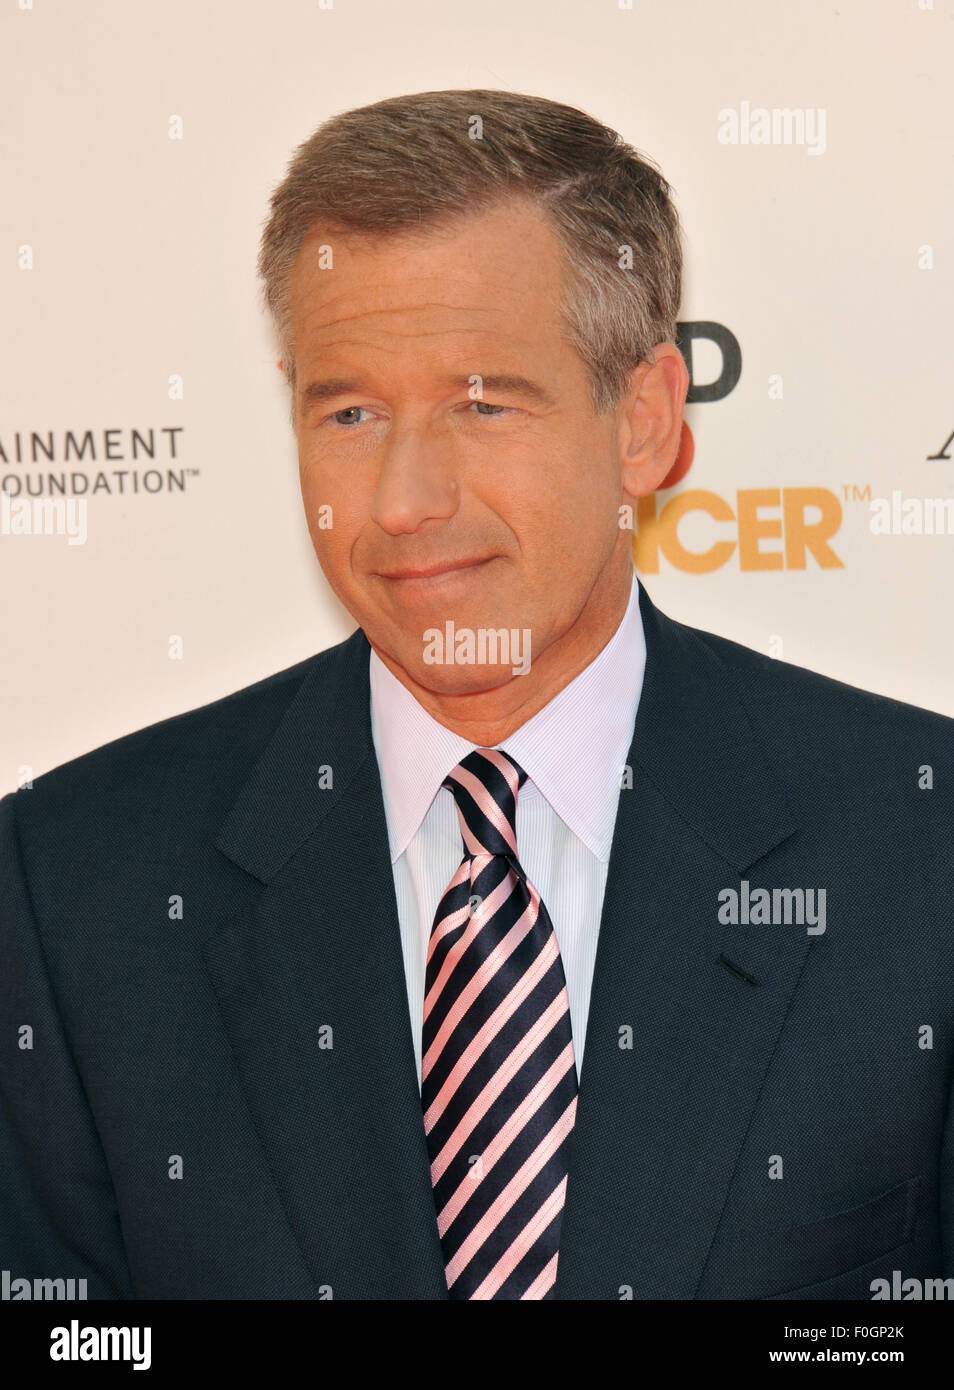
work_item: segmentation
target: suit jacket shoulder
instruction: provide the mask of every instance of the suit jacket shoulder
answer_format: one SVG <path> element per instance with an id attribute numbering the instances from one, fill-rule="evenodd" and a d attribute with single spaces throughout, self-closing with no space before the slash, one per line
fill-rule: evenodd
<path id="1" fill-rule="evenodd" d="M 15 825 L 39 925 L 56 920 L 70 903 L 88 899 L 97 879 L 113 898 L 126 873 L 133 880 L 143 859 L 168 866 L 193 854 L 201 837 L 207 840 L 221 822 L 303 691 L 319 692 L 363 632 L 359 629 L 351 638 L 205 705 L 152 723 L 76 757 L 35 778 L 32 786 L 2 798 L 0 805 Z M 212 854 L 204 864 L 215 883 L 225 861 Z"/>
<path id="2" fill-rule="evenodd" d="M 954 819 L 954 718 L 858 687 L 767 655 L 729 639 L 667 619 L 653 609 L 650 625 L 661 619 L 670 651 L 681 643 L 687 655 L 680 675 L 698 688 L 681 692 L 683 711 L 675 710 L 675 724 L 709 702 L 722 680 L 723 693 L 743 711 L 755 743 L 764 757 L 797 820 L 817 809 L 824 799 L 840 801 L 847 818 L 878 814 L 883 820 L 916 806 L 928 812 L 924 823 L 939 836 L 950 833 Z M 674 687 L 667 681 L 671 699 Z"/>

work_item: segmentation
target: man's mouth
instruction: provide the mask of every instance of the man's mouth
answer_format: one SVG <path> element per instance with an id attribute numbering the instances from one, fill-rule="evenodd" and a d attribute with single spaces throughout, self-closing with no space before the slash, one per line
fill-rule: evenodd
<path id="1" fill-rule="evenodd" d="M 460 571 L 475 569 L 490 562 L 495 556 L 488 556 L 440 561 L 428 566 L 405 567 L 397 570 L 377 572 L 379 577 L 392 580 L 408 581 L 433 579 Z"/>

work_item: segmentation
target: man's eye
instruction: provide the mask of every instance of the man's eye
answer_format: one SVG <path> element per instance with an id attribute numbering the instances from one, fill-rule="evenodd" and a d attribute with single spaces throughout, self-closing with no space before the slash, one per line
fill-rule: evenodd
<path id="1" fill-rule="evenodd" d="M 470 403 L 478 407 L 476 414 L 483 414 L 493 416 L 500 412 L 504 412 L 515 409 L 512 407 L 506 407 L 480 400 Z"/>
<path id="2" fill-rule="evenodd" d="M 362 423 L 361 419 L 355 418 L 367 409 L 363 407 L 348 407 L 333 413 L 331 417 L 338 425 L 349 426 Z"/>

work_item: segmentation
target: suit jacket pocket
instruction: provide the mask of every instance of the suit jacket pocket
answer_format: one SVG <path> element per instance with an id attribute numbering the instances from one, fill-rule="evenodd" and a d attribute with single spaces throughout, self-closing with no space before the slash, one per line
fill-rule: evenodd
<path id="1" fill-rule="evenodd" d="M 921 1178 L 917 1175 L 856 1206 L 805 1223 L 750 1232 L 726 1233 L 714 1241 L 696 1298 L 769 1298 L 800 1287 L 833 1278 L 875 1259 L 910 1240 L 916 1228 Z"/>

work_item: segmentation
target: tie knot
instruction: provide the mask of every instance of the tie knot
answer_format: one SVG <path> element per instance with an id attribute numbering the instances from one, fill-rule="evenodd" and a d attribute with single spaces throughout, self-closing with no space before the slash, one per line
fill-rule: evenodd
<path id="1" fill-rule="evenodd" d="M 528 775 L 510 755 L 498 749 L 478 748 L 470 753 L 455 766 L 442 783 L 455 797 L 465 851 L 469 855 L 485 854 L 517 856 L 515 824 L 517 795 Z"/>

